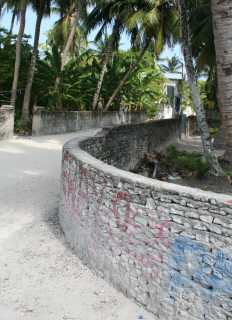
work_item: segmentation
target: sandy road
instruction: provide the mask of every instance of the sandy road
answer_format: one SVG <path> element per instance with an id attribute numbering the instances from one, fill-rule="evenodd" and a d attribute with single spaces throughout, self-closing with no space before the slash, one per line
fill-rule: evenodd
<path id="1" fill-rule="evenodd" d="M 139 319 L 154 320 L 153 316 L 120 294 L 104 281 L 98 278 L 79 261 L 66 244 L 58 224 L 57 213 L 59 198 L 61 158 L 61 151 L 63 143 L 72 138 L 74 134 L 65 135 L 41 137 L 37 138 L 16 138 L 9 141 L 0 142 L 0 320 L 110 320 L 135 320 Z M 79 133 L 80 135 L 88 135 L 89 131 Z"/>

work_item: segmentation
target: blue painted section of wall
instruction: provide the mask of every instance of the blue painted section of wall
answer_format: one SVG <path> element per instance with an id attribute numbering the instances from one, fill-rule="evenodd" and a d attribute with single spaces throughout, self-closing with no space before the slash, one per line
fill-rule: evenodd
<path id="1" fill-rule="evenodd" d="M 185 290 L 197 291 L 197 294 L 202 296 L 202 298 L 208 300 L 214 297 L 225 296 L 232 298 L 232 258 L 227 256 L 222 250 L 214 250 L 211 252 L 207 246 L 185 237 L 179 237 L 173 242 L 170 261 L 171 269 L 170 293 L 174 295 L 177 290 L 181 288 Z"/>

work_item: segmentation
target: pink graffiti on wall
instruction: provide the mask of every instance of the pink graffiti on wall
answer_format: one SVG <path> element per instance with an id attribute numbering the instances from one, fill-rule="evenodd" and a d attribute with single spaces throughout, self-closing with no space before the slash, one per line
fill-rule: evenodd
<path id="1" fill-rule="evenodd" d="M 111 208 L 107 207 L 103 204 L 107 185 L 106 180 L 104 180 L 100 188 L 97 188 L 96 175 L 91 175 L 85 167 L 77 163 L 68 152 L 65 152 L 63 162 L 63 187 L 65 202 L 72 214 L 80 218 L 87 211 L 92 196 L 95 204 L 97 199 L 97 206 L 95 206 L 95 213 L 96 219 L 101 226 L 105 225 L 109 239 L 109 245 L 117 243 L 121 250 L 142 266 L 151 269 L 151 276 L 156 277 L 159 270 L 159 266 L 164 260 L 162 250 L 170 247 L 170 243 L 168 239 L 168 228 L 171 221 L 160 221 L 156 218 L 154 209 L 146 208 L 146 224 L 145 226 L 138 222 L 138 218 L 145 214 L 141 209 L 135 207 L 129 193 L 125 191 L 119 191 L 115 193 L 111 199 Z M 119 239 L 115 232 L 118 228 L 124 236 Z M 144 233 L 144 228 L 149 231 L 152 237 L 146 237 Z M 148 250 L 144 253 L 144 246 L 148 248 L 152 248 L 152 253 Z M 142 238 L 136 239 L 141 232 Z M 104 211 L 104 216 L 100 213 Z"/>
<path id="2" fill-rule="evenodd" d="M 139 241 L 136 241 L 136 234 L 143 233 L 144 230 L 140 223 L 136 222 L 136 217 L 141 216 L 141 215 L 138 209 L 133 208 L 129 193 L 125 192 L 119 191 L 112 200 L 113 206 L 113 214 L 116 224 L 117 228 L 124 232 L 128 235 L 128 240 L 126 243 L 124 240 L 120 242 L 121 248 L 125 249 L 126 253 L 137 260 L 140 264 L 147 268 L 152 268 L 152 275 L 156 276 L 158 271 L 154 269 L 157 264 L 157 269 L 159 263 L 163 263 L 163 257 L 162 250 L 153 250 L 151 255 L 149 252 L 142 253 L 137 252 L 133 249 L 141 245 L 144 249 L 144 245 L 150 247 L 158 249 L 161 245 L 166 248 L 170 248 L 170 242 L 167 237 L 167 233 L 170 221 L 162 221 L 158 223 L 152 218 L 150 218 L 150 222 L 146 222 L 146 227 L 152 232 L 153 236 L 151 239 L 139 239 Z M 122 218 L 119 211 L 119 206 L 121 209 L 120 201 L 124 201 L 125 210 L 125 214 Z M 154 215 L 154 209 L 146 209 L 148 216 Z M 113 237 L 113 230 L 114 229 L 110 228 L 109 233 Z M 132 246 L 132 249 L 129 247 Z"/>

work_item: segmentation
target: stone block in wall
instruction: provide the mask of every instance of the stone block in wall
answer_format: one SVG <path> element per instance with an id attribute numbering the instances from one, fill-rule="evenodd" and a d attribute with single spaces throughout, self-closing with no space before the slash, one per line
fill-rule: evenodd
<path id="1" fill-rule="evenodd" d="M 14 133 L 14 107 L 8 105 L 4 105 L 0 107 L 0 140 L 3 140 L 12 138 Z"/>

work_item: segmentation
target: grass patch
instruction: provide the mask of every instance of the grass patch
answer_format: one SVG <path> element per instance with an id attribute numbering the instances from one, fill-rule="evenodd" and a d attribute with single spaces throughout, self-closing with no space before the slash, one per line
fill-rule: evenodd
<path id="1" fill-rule="evenodd" d="M 199 178 L 201 178 L 207 175 L 209 171 L 209 165 L 205 158 L 199 153 L 195 152 L 192 152 L 178 151 L 175 146 L 172 145 L 167 148 L 166 152 L 165 163 L 167 167 L 173 171 L 182 172 L 186 172 L 186 171 Z"/>

